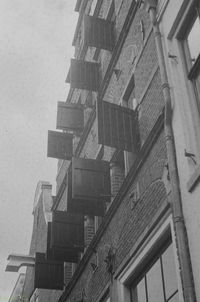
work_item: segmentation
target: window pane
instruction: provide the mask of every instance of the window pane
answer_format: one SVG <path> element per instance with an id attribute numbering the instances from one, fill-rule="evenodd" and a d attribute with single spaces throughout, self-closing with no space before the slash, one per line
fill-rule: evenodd
<path id="1" fill-rule="evenodd" d="M 188 44 L 190 52 L 191 58 L 193 60 L 194 58 L 194 61 L 191 62 L 194 63 L 194 62 L 197 58 L 200 52 L 200 21 L 197 17 L 194 23 L 188 36 Z"/>
<path id="2" fill-rule="evenodd" d="M 132 302 L 146 302 L 146 298 L 145 285 L 145 279 L 143 278 L 133 290 L 132 293 Z"/>
<path id="3" fill-rule="evenodd" d="M 160 258 L 153 266 L 147 274 L 147 286 L 148 302 L 164 302 L 164 298 L 162 280 L 161 267 L 160 262 Z"/>
<path id="4" fill-rule="evenodd" d="M 174 258 L 172 244 L 171 244 L 163 254 L 162 257 L 163 268 L 164 278 L 165 287 L 166 297 L 167 299 L 176 291 L 178 287 L 177 284 L 176 275 Z"/>

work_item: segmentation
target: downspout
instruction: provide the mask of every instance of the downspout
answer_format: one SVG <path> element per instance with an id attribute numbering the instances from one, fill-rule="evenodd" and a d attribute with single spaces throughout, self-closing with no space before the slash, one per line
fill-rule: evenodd
<path id="1" fill-rule="evenodd" d="M 167 152 L 169 172 L 171 187 L 172 200 L 170 204 L 171 206 L 176 239 L 176 243 L 178 254 L 180 268 L 180 272 L 183 291 L 184 301 L 187 302 L 195 302 L 196 299 L 193 276 L 189 251 L 188 240 L 183 214 L 180 187 L 176 157 L 175 145 L 174 140 L 172 124 L 172 110 L 170 90 L 164 57 L 164 54 L 161 35 L 156 17 L 156 0 L 148 0 L 144 2 L 146 2 L 151 21 L 153 25 L 153 29 L 158 58 L 162 85 L 162 89 L 164 97 L 165 105 L 165 122 L 164 120 L 166 146 Z"/>

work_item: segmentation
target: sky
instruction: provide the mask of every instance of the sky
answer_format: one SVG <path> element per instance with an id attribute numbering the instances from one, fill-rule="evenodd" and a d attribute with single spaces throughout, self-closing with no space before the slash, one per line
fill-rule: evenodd
<path id="1" fill-rule="evenodd" d="M 35 190 L 38 180 L 50 181 L 53 185 L 53 189 L 55 193 L 55 183 L 57 160 L 52 158 L 47 158 L 47 130 L 56 130 L 57 102 L 66 100 L 69 87 L 65 82 L 69 66 L 70 60 L 74 53 L 72 42 L 78 15 L 74 10 L 76 0 L 0 0 L 0 231 L 0 302 L 7 302 L 18 277 L 18 273 L 4 272 L 7 264 L 7 256 L 11 253 L 28 254 L 32 230 L 33 218 L 32 213 Z"/>

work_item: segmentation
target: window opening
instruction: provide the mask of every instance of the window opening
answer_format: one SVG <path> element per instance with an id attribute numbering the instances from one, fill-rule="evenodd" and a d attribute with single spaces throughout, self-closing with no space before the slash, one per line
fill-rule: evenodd
<path id="1" fill-rule="evenodd" d="M 142 274 L 140 274 L 141 278 L 132 285 L 130 289 L 131 291 L 131 302 L 178 302 L 178 287 L 176 275 L 174 258 L 172 242 L 166 248 L 155 257 L 152 260 L 149 265 Z"/>
<path id="2" fill-rule="evenodd" d="M 199 112 L 200 112 L 200 56 L 200 38 L 199 40 L 200 32 L 200 4 L 196 2 L 195 3 L 192 7 L 185 21 L 185 23 L 182 28 L 181 32 L 178 36 L 178 37 L 182 42 L 185 59 L 186 65 L 186 70 L 188 75 L 188 79 L 192 82 L 196 99 Z"/>

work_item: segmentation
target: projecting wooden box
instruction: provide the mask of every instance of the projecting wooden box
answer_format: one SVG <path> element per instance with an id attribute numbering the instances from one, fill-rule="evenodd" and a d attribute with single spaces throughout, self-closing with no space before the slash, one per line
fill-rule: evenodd
<path id="1" fill-rule="evenodd" d="M 84 251 L 84 219 L 83 215 L 76 215 L 72 214 L 62 211 L 56 211 L 52 213 L 52 223 L 48 223 L 48 229 L 47 252 L 47 258 L 61 261 L 70 262 L 77 262 L 79 253 Z"/>
<path id="2" fill-rule="evenodd" d="M 62 290 L 64 286 L 64 262 L 52 261 L 46 259 L 46 255 L 43 253 L 36 253 L 35 262 L 35 273 L 34 284 L 34 288 L 51 289 L 57 289 Z"/>
<path id="3" fill-rule="evenodd" d="M 67 206 L 67 211 L 74 213 L 81 213 L 86 215 L 103 216 L 105 212 L 105 203 L 110 202 L 111 198 L 110 175 L 110 169 L 109 162 L 98 160 L 78 158 L 72 158 L 72 163 L 71 168 L 68 172 L 68 183 Z"/>

